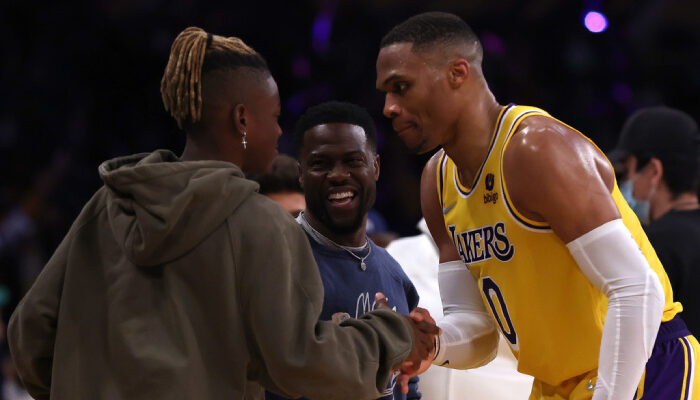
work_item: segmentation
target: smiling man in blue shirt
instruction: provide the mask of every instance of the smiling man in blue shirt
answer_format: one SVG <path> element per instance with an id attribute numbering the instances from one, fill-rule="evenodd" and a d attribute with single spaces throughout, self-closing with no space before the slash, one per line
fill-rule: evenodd
<path id="1" fill-rule="evenodd" d="M 320 319 L 341 321 L 346 318 L 357 318 L 375 308 L 375 292 L 383 292 L 394 310 L 405 315 L 415 308 L 419 298 L 414 286 L 396 261 L 382 248 L 376 245 L 366 234 L 367 215 L 375 200 L 377 180 L 379 176 L 379 157 L 376 152 L 376 134 L 373 120 L 363 108 L 350 103 L 328 102 L 309 108 L 297 123 L 296 136 L 299 151 L 300 181 L 305 191 L 306 209 L 296 218 L 307 233 L 324 285 L 324 303 Z M 382 399 L 391 400 L 420 399 L 416 377 L 410 381 L 408 394 L 404 395 L 392 376 Z M 269 392 L 266 399 L 281 399 Z"/>

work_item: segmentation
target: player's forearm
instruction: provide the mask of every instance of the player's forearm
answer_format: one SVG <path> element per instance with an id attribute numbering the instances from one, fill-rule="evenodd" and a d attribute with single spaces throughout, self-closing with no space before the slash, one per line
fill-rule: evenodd
<path id="1" fill-rule="evenodd" d="M 485 365 L 494 359 L 497 353 L 499 337 L 494 325 L 487 313 L 454 313 L 448 315 L 437 324 L 443 330 L 438 339 L 438 350 L 433 364 L 456 369 L 467 369 L 479 367 Z"/>
<path id="2" fill-rule="evenodd" d="M 475 368 L 491 361 L 497 352 L 498 334 L 492 320 L 484 306 L 477 283 L 464 263 L 460 261 L 440 263 L 438 276 L 443 307 L 445 317 L 437 324 L 442 330 L 438 343 L 439 347 L 433 364 L 459 369 Z"/>
<path id="3" fill-rule="evenodd" d="M 601 344 L 598 373 L 598 380 L 593 400 L 603 400 L 633 397 L 647 361 L 651 353 L 663 310 L 663 294 L 654 293 L 653 283 L 651 279 L 646 283 L 641 283 L 626 289 L 627 293 L 613 294 L 609 300 Z"/>
<path id="4" fill-rule="evenodd" d="M 585 234 L 568 244 L 569 249 L 583 272 L 595 287 L 602 291 L 609 298 L 608 306 L 601 344 L 598 371 L 598 379 L 594 396 L 594 400 L 632 398 L 635 392 L 643 370 L 652 350 L 664 309 L 664 293 L 658 277 L 650 267 L 621 220 L 613 220 Z"/>

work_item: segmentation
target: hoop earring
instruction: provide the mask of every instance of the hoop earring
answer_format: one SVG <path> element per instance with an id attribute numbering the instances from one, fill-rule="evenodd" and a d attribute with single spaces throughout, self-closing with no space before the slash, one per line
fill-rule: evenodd
<path id="1" fill-rule="evenodd" d="M 243 131 L 242 141 L 242 145 L 244 150 L 247 148 L 246 133 L 247 132 Z"/>

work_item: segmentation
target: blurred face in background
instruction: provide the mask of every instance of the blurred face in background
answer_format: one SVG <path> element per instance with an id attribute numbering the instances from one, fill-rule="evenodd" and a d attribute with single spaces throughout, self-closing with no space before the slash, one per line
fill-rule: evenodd
<path id="1" fill-rule="evenodd" d="M 625 159 L 624 164 L 625 173 L 623 179 L 619 185 L 621 193 L 642 224 L 648 224 L 651 220 L 651 213 L 652 205 L 658 187 L 661 182 L 663 175 L 661 162 L 655 158 L 651 158 L 645 165 L 640 167 L 637 157 L 630 155 Z"/>
<path id="2" fill-rule="evenodd" d="M 294 217 L 297 217 L 301 211 L 305 209 L 306 207 L 305 197 L 303 193 L 290 191 L 283 191 L 285 192 L 267 193 L 266 196 L 267 196 L 279 204 L 288 212 Z"/>

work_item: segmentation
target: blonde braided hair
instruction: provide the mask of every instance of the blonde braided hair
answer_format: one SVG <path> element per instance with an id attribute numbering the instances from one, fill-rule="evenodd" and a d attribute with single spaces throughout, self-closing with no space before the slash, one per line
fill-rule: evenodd
<path id="1" fill-rule="evenodd" d="M 237 37 L 226 37 L 210 34 L 198 27 L 188 27 L 178 35 L 171 47 L 168 63 L 161 81 L 161 93 L 164 106 L 177 122 L 181 130 L 186 122 L 195 123 L 201 119 L 202 109 L 202 79 L 203 73 L 221 68 L 234 68 L 246 66 L 269 71 L 263 57 Z"/>

